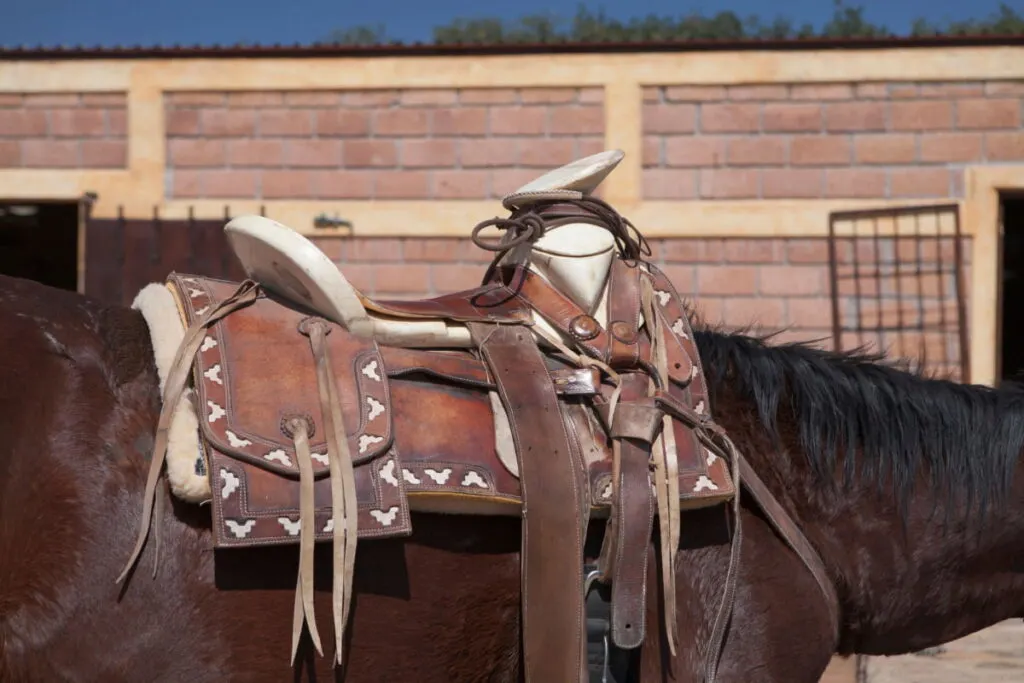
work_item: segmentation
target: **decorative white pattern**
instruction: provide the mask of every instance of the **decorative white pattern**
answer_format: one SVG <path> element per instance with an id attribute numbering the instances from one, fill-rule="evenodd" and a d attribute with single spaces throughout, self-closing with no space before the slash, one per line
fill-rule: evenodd
<path id="1" fill-rule="evenodd" d="M 668 302 L 670 300 L 670 296 L 669 292 L 660 290 L 654 290 L 654 293 L 658 299 L 661 306 L 665 306 Z"/>
<path id="2" fill-rule="evenodd" d="M 442 485 L 446 483 L 452 471 L 451 468 L 446 468 L 440 471 L 428 468 L 423 471 L 437 484 Z"/>
<path id="3" fill-rule="evenodd" d="M 462 486 L 467 486 L 474 485 L 483 488 L 488 488 L 487 484 L 481 476 L 476 471 L 470 470 L 465 476 L 461 483 Z"/>
<path id="4" fill-rule="evenodd" d="M 706 407 L 705 402 L 702 398 L 696 406 L 694 410 L 696 414 L 700 415 L 704 415 Z"/>
<path id="5" fill-rule="evenodd" d="M 377 372 L 378 364 L 376 360 L 372 360 L 362 369 L 361 373 L 369 378 L 379 382 L 381 379 Z"/>
<path id="6" fill-rule="evenodd" d="M 325 466 L 329 465 L 329 459 L 327 454 L 315 453 L 311 453 L 311 459 L 315 460 Z"/>
<path id="7" fill-rule="evenodd" d="M 197 316 L 201 316 L 203 315 L 209 310 L 210 306 L 208 305 L 194 311 L 196 315 Z"/>
<path id="8" fill-rule="evenodd" d="M 276 519 L 284 528 L 288 535 L 295 536 L 299 534 L 301 526 L 301 520 L 293 521 L 287 517 L 280 517 Z"/>
<path id="9" fill-rule="evenodd" d="M 239 524 L 233 520 L 225 520 L 225 524 L 236 538 L 241 539 L 247 536 L 255 526 L 256 519 L 245 520 L 244 524 Z"/>
<path id="10" fill-rule="evenodd" d="M 686 333 L 684 324 L 682 318 L 678 318 L 672 325 L 671 329 L 676 335 L 681 337 L 684 339 L 689 339 L 689 335 Z"/>
<path id="11" fill-rule="evenodd" d="M 206 378 L 211 381 L 217 384 L 223 385 L 223 382 L 219 375 L 221 370 L 220 363 L 214 365 L 208 369 L 203 373 Z"/>
<path id="12" fill-rule="evenodd" d="M 372 435 L 361 435 L 359 439 L 359 453 L 365 453 L 368 447 L 373 444 L 383 442 L 383 437 Z"/>
<path id="13" fill-rule="evenodd" d="M 225 434 L 230 445 L 235 448 L 239 448 L 252 445 L 252 443 L 249 439 L 240 438 L 230 430 L 225 430 Z"/>
<path id="14" fill-rule="evenodd" d="M 209 423 L 213 423 L 227 414 L 222 407 L 216 403 L 210 400 L 207 400 L 207 404 L 211 411 L 211 412 L 208 418 Z"/>
<path id="15" fill-rule="evenodd" d="M 203 290 L 193 288 L 189 288 L 189 292 L 190 298 L 194 299 L 203 294 Z"/>
<path id="16" fill-rule="evenodd" d="M 706 456 L 706 466 L 710 467 L 719 457 L 711 451 L 705 448 Z"/>
<path id="17" fill-rule="evenodd" d="M 369 407 L 368 420 L 373 420 L 386 410 L 385 409 L 384 405 L 372 397 L 368 396 L 366 398 Z"/>
<path id="18" fill-rule="evenodd" d="M 379 473 L 382 479 L 393 486 L 397 487 L 400 484 L 395 476 L 395 461 L 389 458 L 386 463 L 380 468 Z"/>
<path id="19" fill-rule="evenodd" d="M 699 369 L 696 364 L 694 364 L 691 369 L 690 378 L 691 380 L 695 379 L 698 375 L 699 373 Z"/>
<path id="20" fill-rule="evenodd" d="M 695 485 L 693 492 L 696 493 L 705 489 L 718 490 L 718 486 L 710 479 L 705 475 L 701 475 Z"/>
<path id="21" fill-rule="evenodd" d="M 204 339 L 200 348 L 200 350 L 204 352 L 218 345 L 217 341 L 211 336 L 207 335 Z"/>
<path id="22" fill-rule="evenodd" d="M 407 469 L 403 469 L 402 471 L 403 475 L 403 479 L 407 482 L 413 484 L 420 484 L 422 483 L 420 479 L 416 477 L 414 473 Z"/>
<path id="23" fill-rule="evenodd" d="M 323 529 L 322 528 L 322 533 L 333 533 L 334 529 L 334 520 L 331 516 L 327 521 Z"/>
<path id="24" fill-rule="evenodd" d="M 395 506 L 392 506 L 385 512 L 378 510 L 370 510 L 369 514 L 381 524 L 384 526 L 390 526 L 396 519 L 399 508 Z"/>
<path id="25" fill-rule="evenodd" d="M 234 473 L 222 468 L 220 471 L 220 476 L 223 483 L 221 494 L 223 499 L 227 499 L 240 485 L 240 480 Z"/>
<path id="26" fill-rule="evenodd" d="M 611 499 L 613 492 L 613 487 L 611 482 L 609 481 L 606 485 L 602 491 L 600 495 L 601 499 Z"/>
<path id="27" fill-rule="evenodd" d="M 264 455 L 264 458 L 270 461 L 276 461 L 287 467 L 292 467 L 291 459 L 288 456 L 282 449 L 275 449 Z"/>

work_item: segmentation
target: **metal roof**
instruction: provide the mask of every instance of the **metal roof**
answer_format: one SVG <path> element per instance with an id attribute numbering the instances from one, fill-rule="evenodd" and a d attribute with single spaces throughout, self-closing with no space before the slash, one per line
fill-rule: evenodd
<path id="1" fill-rule="evenodd" d="M 980 35 L 963 36 L 856 38 L 747 39 L 739 40 L 688 40 L 645 42 L 556 42 L 533 44 L 462 44 L 440 45 L 425 43 L 388 44 L 365 46 L 326 44 L 223 45 L 117 46 L 14 46 L 0 47 L 0 60 L 156 59 L 165 58 L 256 58 L 440 56 L 603 53 L 608 54 L 709 51 L 793 51 L 830 49 L 841 50 L 994 46 L 1024 46 L 1024 35 L 1010 36 Z"/>

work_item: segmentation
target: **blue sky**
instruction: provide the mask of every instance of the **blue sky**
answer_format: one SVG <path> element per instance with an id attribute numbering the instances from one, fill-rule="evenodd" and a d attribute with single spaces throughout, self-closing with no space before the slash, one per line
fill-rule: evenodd
<path id="1" fill-rule="evenodd" d="M 432 26 L 462 17 L 483 16 L 513 17 L 528 13 L 549 11 L 570 18 L 580 0 L 339 0 L 39 0 L 0 0 L 0 45 L 155 45 L 159 44 L 306 43 L 324 38 L 333 28 L 384 23 L 390 36 L 405 41 L 430 40 Z M 831 0 L 734 0 L 718 2 L 707 0 L 632 0 L 625 2 L 585 3 L 593 9 L 603 8 L 607 14 L 624 19 L 648 14 L 677 15 L 693 10 L 709 14 L 729 8 L 744 16 L 755 13 L 767 18 L 783 14 L 798 23 L 809 22 L 819 26 L 832 14 Z M 893 30 L 904 32 L 914 18 L 925 15 L 935 21 L 984 17 L 998 9 L 999 0 L 852 0 L 849 4 L 865 6 L 868 19 L 888 25 Z M 1007 4 L 1020 7 L 1024 0 L 1008 0 Z"/>

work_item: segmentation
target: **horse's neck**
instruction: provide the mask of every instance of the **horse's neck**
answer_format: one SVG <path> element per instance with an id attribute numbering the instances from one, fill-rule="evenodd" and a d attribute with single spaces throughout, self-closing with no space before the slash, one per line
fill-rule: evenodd
<path id="1" fill-rule="evenodd" d="M 573 223 L 552 229 L 534 245 L 530 255 L 530 269 L 542 277 L 600 323 L 604 324 L 605 294 L 611 262 L 614 256 L 614 238 L 607 230 L 594 225 L 583 223 Z"/>

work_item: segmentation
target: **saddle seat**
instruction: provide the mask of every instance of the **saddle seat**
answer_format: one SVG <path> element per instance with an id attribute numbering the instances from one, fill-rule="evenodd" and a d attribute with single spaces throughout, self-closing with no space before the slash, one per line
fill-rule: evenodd
<path id="1" fill-rule="evenodd" d="M 584 680 L 582 567 L 593 564 L 611 592 L 611 639 L 618 647 L 635 648 L 644 640 L 648 550 L 657 517 L 665 624 L 670 649 L 675 645 L 674 583 L 675 549 L 679 547 L 679 510 L 736 501 L 729 451 L 716 439 L 703 371 L 681 298 L 663 272 L 643 259 L 643 241 L 613 209 L 590 195 L 622 157 L 613 150 L 552 171 L 503 200 L 512 216 L 484 223 L 507 231 L 498 243 L 476 242 L 497 253 L 479 288 L 419 301 L 374 301 L 354 288 L 317 247 L 287 226 L 260 217 L 237 217 L 224 228 L 249 277 L 244 284 L 173 272 L 165 288 L 180 318 L 181 334 L 167 378 L 140 537 L 128 566 L 137 558 L 148 531 L 156 486 L 167 451 L 189 454 L 190 467 L 168 467 L 169 488 L 180 497 L 200 478 L 204 498 L 189 494 L 191 502 L 212 502 L 213 536 L 218 549 L 295 543 L 301 549 L 292 658 L 304 624 L 320 650 L 312 603 L 312 547 L 315 542 L 333 543 L 336 662 L 340 657 L 357 541 L 409 535 L 415 510 L 474 515 L 523 516 L 523 638 L 525 679 L 534 682 Z M 584 556 L 583 533 L 593 520 L 608 520 L 599 556 Z M 192 435 L 183 448 L 168 449 L 170 434 Z"/>

